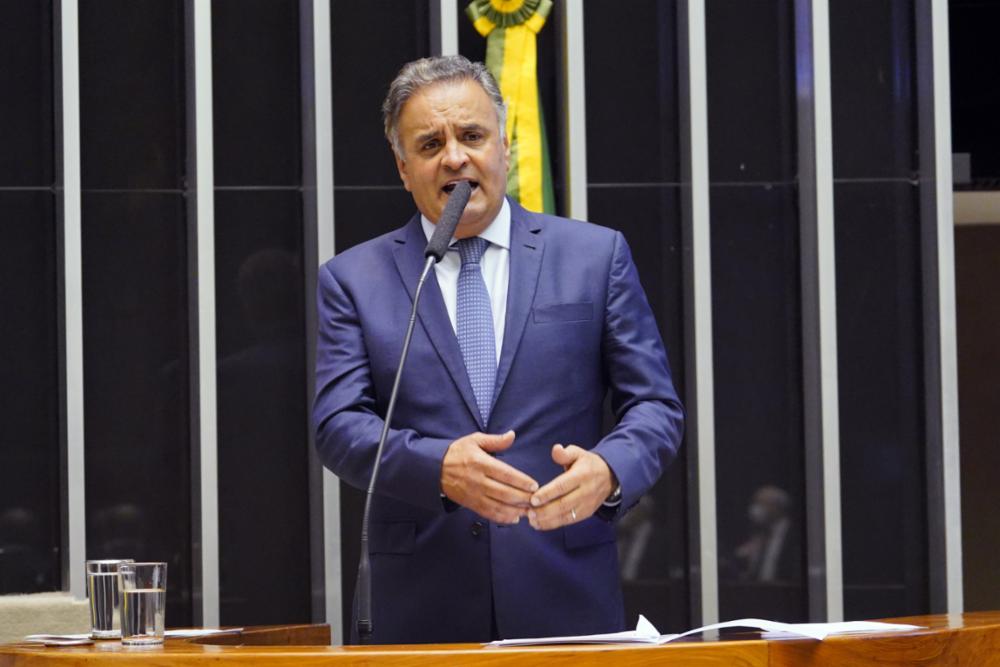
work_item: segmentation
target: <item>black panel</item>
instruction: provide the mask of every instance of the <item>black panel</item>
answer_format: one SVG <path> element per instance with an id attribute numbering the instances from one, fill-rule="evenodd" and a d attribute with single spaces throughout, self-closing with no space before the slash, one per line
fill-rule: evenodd
<path id="1" fill-rule="evenodd" d="M 0 268 L 0 313 L 4 313 L 0 331 L 0 348 L 5 352 L 0 384 L 3 406 L 0 424 L 0 594 L 48 591 L 61 589 L 60 411 L 59 340 L 55 198 L 51 190 L 55 172 L 54 139 L 52 2 L 0 4 L 0 88 L 4 95 L 0 107 L 0 246 L 4 252 Z"/>
<path id="2" fill-rule="evenodd" d="M 53 193 L 0 191 L 0 245 L 4 250 L 4 261 L 0 263 L 0 308 L 5 322 L 0 328 L 0 349 L 4 350 L 4 368 L 0 376 L 0 392 L 3 396 L 3 415 L 0 432 L 0 593 L 31 592 L 60 589 L 60 464 L 57 294 L 56 273 L 56 234 Z"/>
<path id="3" fill-rule="evenodd" d="M 796 128 L 792 0 L 706 0 L 706 44 L 710 174 L 712 182 L 753 182 L 791 179 L 795 177 Z"/>
<path id="4" fill-rule="evenodd" d="M 799 253 L 796 188 L 791 185 L 711 187 L 712 225 L 712 274 L 719 558 L 720 572 L 720 611 L 723 618 L 751 616 L 801 622 L 806 619 L 803 426 L 802 413 Z M 750 517 L 760 511 L 760 522 Z"/>
<path id="5" fill-rule="evenodd" d="M 47 1 L 5 2 L 0 7 L 0 87 L 4 97 L 0 108 L 0 186 L 52 186 L 54 177 L 52 5 Z"/>
<path id="6" fill-rule="evenodd" d="M 227 625 L 301 623 L 310 621 L 310 559 L 308 481 L 308 414 L 306 402 L 305 305 L 302 247 L 301 192 L 285 191 L 216 192 L 216 268 L 218 384 L 218 426 L 221 605 L 221 622 Z"/>
<path id="7" fill-rule="evenodd" d="M 642 613 L 663 631 L 690 627 L 687 545 L 687 484 L 686 449 L 682 446 L 678 457 L 657 484 L 618 525 L 618 540 L 627 620 Z M 629 243 L 645 292 L 658 321 L 667 349 L 674 381 L 681 396 L 684 388 L 683 331 L 683 286 L 680 208 L 680 189 L 677 185 L 656 187 L 590 187 L 588 194 L 589 217 L 594 222 L 622 231 Z"/>
<path id="8" fill-rule="evenodd" d="M 80 103 L 82 182 L 84 188 L 180 188 L 183 184 L 185 134 L 184 3 L 167 0 L 81 0 L 79 8 L 80 60 Z"/>
<path id="9" fill-rule="evenodd" d="M 331 4 L 331 20 L 334 157 L 334 180 L 337 185 L 396 185 L 400 183 L 390 149 L 384 138 L 381 105 L 391 81 L 406 62 L 430 55 L 429 30 L 429 0 L 334 0 Z"/>
<path id="10" fill-rule="evenodd" d="M 837 178 L 911 177 L 917 168 L 918 160 L 916 119 L 913 113 L 916 83 L 912 0 L 841 0 L 830 4 L 832 110 L 834 121 L 834 170 Z"/>
<path id="11" fill-rule="evenodd" d="M 299 82 L 299 16 L 297 0 L 215 0 L 212 4 L 215 180 L 217 186 L 242 185 L 292 185 L 301 183 L 301 116 Z"/>
<path id="12" fill-rule="evenodd" d="M 185 201 L 181 194 L 83 193 L 82 249 L 86 463 L 87 553 L 88 558 L 119 557 L 168 561 L 167 623 L 170 627 L 191 625 L 191 480 L 189 438 L 188 276 Z"/>
<path id="13" fill-rule="evenodd" d="M 549 146 L 556 210 L 560 214 L 565 214 L 563 185 L 565 168 L 563 157 L 565 153 L 560 121 L 565 108 L 562 93 L 562 64 L 560 36 L 563 30 L 560 7 L 555 3 L 542 29 L 537 36 L 537 74 L 540 93 L 542 113 Z M 473 61 L 485 62 L 486 50 L 486 39 L 477 32 L 464 12 L 469 0 L 456 0 L 458 15 L 459 53 Z"/>
<path id="14" fill-rule="evenodd" d="M 725 618 L 751 616 L 801 622 L 807 618 L 804 452 L 803 434 L 801 309 L 795 96 L 794 12 L 792 0 L 707 0 L 706 5 L 706 45 L 709 122 L 712 295 L 720 599 L 720 615 Z"/>
<path id="15" fill-rule="evenodd" d="M 587 177 L 589 183 L 679 182 L 679 151 L 676 2 L 664 0 L 647 0 L 629 3 L 627 11 L 622 11 L 622 3 L 612 0 L 590 0 L 584 13 L 586 56 Z"/>
<path id="16" fill-rule="evenodd" d="M 922 277 L 919 198 L 916 186 L 918 159 L 914 3 L 909 0 L 849 0 L 830 4 L 833 113 L 838 347 L 843 557 L 846 615 L 854 619 L 928 613 L 929 609 L 926 514 Z"/>
<path id="17" fill-rule="evenodd" d="M 410 194 L 401 187 L 397 188 L 373 190 L 336 188 L 335 197 L 337 214 L 336 245 L 337 252 L 341 252 L 352 246 L 403 226 L 417 211 Z"/>
<path id="18" fill-rule="evenodd" d="M 996 122 L 1000 115 L 1000 87 L 995 84 L 1000 78 L 1000 51 L 996 44 L 996 28 L 1000 23 L 1000 4 L 993 0 L 949 0 L 949 9 L 951 100 L 953 152 L 971 153 L 972 177 L 985 188 L 1000 189 L 1000 132 L 996 132 Z"/>
<path id="19" fill-rule="evenodd" d="M 839 386 L 842 484 L 845 615 L 850 618 L 871 618 L 928 613 L 927 554 L 923 405 L 923 356 L 919 217 L 916 186 L 903 183 L 842 183 L 835 185 L 836 217 L 836 252 L 839 269 L 837 273 Z"/>

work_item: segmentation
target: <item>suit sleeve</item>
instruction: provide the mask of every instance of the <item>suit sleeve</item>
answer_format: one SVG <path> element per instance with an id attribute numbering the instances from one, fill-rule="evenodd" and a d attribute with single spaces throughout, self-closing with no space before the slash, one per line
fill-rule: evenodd
<path id="1" fill-rule="evenodd" d="M 375 411 L 375 397 L 362 328 L 354 301 L 334 276 L 327 264 L 319 270 L 318 299 L 319 330 L 317 339 L 316 394 L 313 412 L 317 449 L 321 462 L 340 478 L 359 489 L 367 489 L 384 421 Z M 444 512 L 440 491 L 441 462 L 452 440 L 424 437 L 410 429 L 390 429 L 383 453 L 376 492 L 434 511 Z"/>
<path id="2" fill-rule="evenodd" d="M 655 319 L 639 280 L 625 237 L 616 232 L 608 282 L 602 350 L 604 369 L 609 381 L 611 404 L 617 423 L 613 430 L 597 444 L 593 451 L 603 457 L 621 484 L 623 497 L 620 508 L 627 511 L 649 490 L 676 455 L 683 433 L 684 412 L 672 382 L 666 354 Z"/>

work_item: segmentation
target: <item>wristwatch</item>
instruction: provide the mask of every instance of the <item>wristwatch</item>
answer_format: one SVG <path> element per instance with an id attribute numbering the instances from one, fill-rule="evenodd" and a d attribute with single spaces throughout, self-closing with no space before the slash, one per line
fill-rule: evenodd
<path id="1" fill-rule="evenodd" d="M 622 502 L 622 494 L 621 485 L 619 482 L 616 487 L 612 493 L 601 503 L 605 506 L 612 507 L 616 506 Z"/>

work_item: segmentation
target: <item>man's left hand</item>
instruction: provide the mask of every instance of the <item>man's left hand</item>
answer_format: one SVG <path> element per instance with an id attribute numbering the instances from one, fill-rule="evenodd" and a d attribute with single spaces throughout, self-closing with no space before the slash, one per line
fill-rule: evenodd
<path id="1" fill-rule="evenodd" d="M 534 493 L 530 500 L 532 508 L 528 513 L 530 525 L 537 530 L 550 530 L 589 518 L 612 492 L 615 484 L 613 473 L 602 457 L 578 446 L 555 444 L 552 450 L 552 459 L 564 468 L 564 472 Z"/>

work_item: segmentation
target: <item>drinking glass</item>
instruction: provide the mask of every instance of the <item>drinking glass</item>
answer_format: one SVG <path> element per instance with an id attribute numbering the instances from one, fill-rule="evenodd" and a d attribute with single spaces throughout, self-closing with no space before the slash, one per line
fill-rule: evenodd
<path id="1" fill-rule="evenodd" d="M 121 631 L 122 643 L 126 645 L 149 645 L 162 644 L 164 640 L 167 562 L 146 562 L 142 563 L 122 563 L 118 570 L 122 598 L 121 611 Z"/>
<path id="2" fill-rule="evenodd" d="M 121 564 L 132 561 L 132 559 L 102 559 L 86 561 L 87 590 L 89 601 L 91 624 L 91 637 L 96 639 L 117 638 L 121 636 L 119 623 L 121 598 L 118 586 L 118 569 Z"/>

